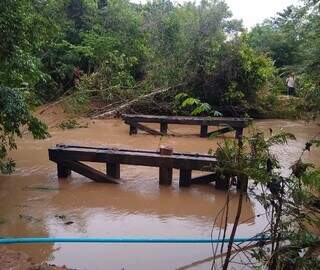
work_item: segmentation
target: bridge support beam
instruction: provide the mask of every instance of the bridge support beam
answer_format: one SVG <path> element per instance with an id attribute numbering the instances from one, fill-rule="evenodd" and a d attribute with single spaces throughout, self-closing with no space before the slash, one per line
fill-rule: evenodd
<path id="1" fill-rule="evenodd" d="M 168 124 L 166 123 L 160 123 L 160 132 L 164 134 L 165 136 L 167 134 L 168 126 Z"/>
<path id="2" fill-rule="evenodd" d="M 107 175 L 117 179 L 121 178 L 120 177 L 120 164 L 118 163 L 109 163 L 108 161 L 107 166 Z"/>
<path id="3" fill-rule="evenodd" d="M 70 176 L 71 174 L 71 170 L 66 166 L 61 163 L 57 163 L 57 170 L 58 178 L 66 178 Z"/>
<path id="4" fill-rule="evenodd" d="M 206 125 L 201 125 L 200 136 L 200 137 L 204 138 L 208 137 L 208 126 Z"/>
<path id="5" fill-rule="evenodd" d="M 172 180 L 173 170 L 172 168 L 164 167 L 160 167 L 159 170 L 159 185 L 170 185 L 172 184 Z"/>
<path id="6" fill-rule="evenodd" d="M 223 190 L 228 190 L 230 186 L 230 182 L 231 178 L 229 175 L 220 175 L 216 178 L 216 182 L 215 185 L 216 189 Z"/>
<path id="7" fill-rule="evenodd" d="M 130 135 L 137 134 L 137 128 L 135 124 L 131 123 L 130 124 L 130 129 L 129 133 Z"/>
<path id="8" fill-rule="evenodd" d="M 181 169 L 180 168 L 180 172 L 179 185 L 181 187 L 189 187 L 191 184 L 192 175 L 192 171 L 191 170 Z"/>
<path id="9" fill-rule="evenodd" d="M 238 178 L 237 181 L 237 190 L 240 191 L 247 191 L 248 187 L 248 178 L 245 176 L 244 175 L 236 177 Z"/>
<path id="10" fill-rule="evenodd" d="M 238 128 L 236 129 L 235 138 L 239 140 L 242 139 L 243 133 L 243 128 Z"/>

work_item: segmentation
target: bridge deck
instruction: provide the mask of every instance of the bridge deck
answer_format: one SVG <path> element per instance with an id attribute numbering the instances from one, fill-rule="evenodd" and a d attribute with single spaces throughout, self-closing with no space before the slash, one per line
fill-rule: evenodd
<path id="1" fill-rule="evenodd" d="M 120 176 L 120 164 L 155 167 L 159 167 L 159 185 L 170 185 L 172 182 L 172 172 L 174 168 L 180 170 L 180 178 L 179 182 L 180 186 L 189 186 L 193 184 L 209 183 L 215 180 L 214 168 L 216 165 L 216 158 L 210 155 L 185 153 L 176 152 L 169 155 L 162 155 L 159 151 L 137 150 L 97 147 L 58 144 L 54 147 L 48 150 L 50 160 L 57 163 L 58 177 L 63 178 L 68 177 L 73 171 L 99 182 L 117 183 Z M 105 174 L 81 162 L 88 162 L 105 163 L 107 173 Z M 211 174 L 191 179 L 192 170 L 195 170 L 211 172 Z"/>
<path id="2" fill-rule="evenodd" d="M 224 126 L 224 128 L 214 132 L 217 135 L 236 130 L 236 138 L 240 138 L 242 135 L 243 129 L 252 123 L 252 118 L 241 118 L 219 117 L 202 117 L 180 116 L 168 116 L 146 115 L 137 115 L 125 114 L 121 116 L 126 124 L 130 125 L 130 134 L 136 134 L 138 129 L 140 129 L 154 135 L 167 135 L 168 124 L 193 125 L 201 125 L 200 137 L 206 137 L 211 134 L 208 131 L 208 126 Z M 160 131 L 155 130 L 140 123 L 160 123 Z"/>
<path id="3" fill-rule="evenodd" d="M 212 156 L 208 155 L 181 153 L 174 153 L 171 155 L 162 155 L 158 152 L 154 151 L 132 150 L 127 149 L 105 148 L 100 148 L 66 145 L 57 145 L 56 147 L 49 149 L 49 158 L 54 161 L 58 160 L 61 161 L 66 160 L 90 162 L 105 163 L 117 163 L 129 165 L 134 165 L 154 167 L 159 167 L 163 166 L 178 169 L 184 169 L 206 171 L 212 171 L 216 163 L 216 159 Z"/>
<path id="4" fill-rule="evenodd" d="M 227 125 L 234 127 L 245 127 L 249 125 L 253 120 L 249 118 L 241 118 L 219 117 L 203 117 L 181 116 L 168 116 L 146 115 L 142 115 L 124 114 L 122 117 L 125 122 L 131 122 L 154 123 L 164 123 L 173 124 L 196 125 L 206 125 L 210 126 Z"/>

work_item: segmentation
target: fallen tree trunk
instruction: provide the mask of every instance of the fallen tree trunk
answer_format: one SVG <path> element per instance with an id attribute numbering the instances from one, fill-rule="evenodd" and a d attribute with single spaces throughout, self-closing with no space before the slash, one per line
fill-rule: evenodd
<path id="1" fill-rule="evenodd" d="M 144 99 L 151 98 L 158 94 L 164 93 L 168 91 L 176 88 L 180 86 L 183 86 L 183 84 L 172 87 L 170 87 L 159 89 L 145 95 L 139 96 L 139 97 L 119 106 L 118 106 L 115 108 L 107 110 L 102 113 L 99 114 L 91 117 L 93 119 L 101 119 L 106 118 L 113 117 L 124 112 L 124 111 L 128 109 L 135 104 Z"/>

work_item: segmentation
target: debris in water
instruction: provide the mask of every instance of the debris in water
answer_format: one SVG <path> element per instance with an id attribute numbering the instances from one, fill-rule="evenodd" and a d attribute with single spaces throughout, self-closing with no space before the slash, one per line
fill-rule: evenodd
<path id="1" fill-rule="evenodd" d="M 65 220 L 66 218 L 66 216 L 64 215 L 55 215 L 55 217 L 60 219 Z"/>
<path id="2" fill-rule="evenodd" d="M 75 223 L 73 221 L 69 221 L 64 223 L 66 225 L 71 225 Z"/>
<path id="3" fill-rule="evenodd" d="M 42 222 L 42 220 L 37 218 L 35 218 L 32 216 L 27 215 L 19 214 L 19 218 L 29 222 Z"/>
<path id="4" fill-rule="evenodd" d="M 0 225 L 5 223 L 6 221 L 4 218 L 0 217 Z"/>
<path id="5" fill-rule="evenodd" d="M 22 189 L 24 190 L 34 190 L 49 191 L 57 191 L 60 189 L 58 188 L 47 186 L 27 186 Z"/>

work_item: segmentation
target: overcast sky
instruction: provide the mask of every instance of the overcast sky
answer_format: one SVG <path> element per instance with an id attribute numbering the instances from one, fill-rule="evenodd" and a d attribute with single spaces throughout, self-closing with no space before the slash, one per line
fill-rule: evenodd
<path id="1" fill-rule="evenodd" d="M 249 28 L 253 26 L 258 23 L 261 23 L 265 19 L 276 15 L 276 13 L 281 11 L 288 6 L 292 4 L 297 4 L 301 1 L 297 0 L 225 0 L 229 6 L 233 14 L 234 18 L 241 19 L 243 20 L 244 26 Z M 148 1 L 146 0 L 130 0 L 133 2 L 141 2 L 143 3 Z M 188 0 L 177 0 L 175 1 L 181 3 Z"/>

